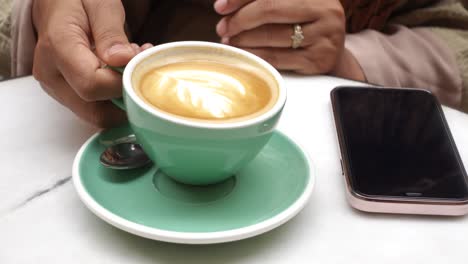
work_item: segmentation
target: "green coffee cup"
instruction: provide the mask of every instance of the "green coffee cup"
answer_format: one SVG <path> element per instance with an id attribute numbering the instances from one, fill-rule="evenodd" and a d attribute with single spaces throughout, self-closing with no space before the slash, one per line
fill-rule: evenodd
<path id="1" fill-rule="evenodd" d="M 113 102 L 127 112 L 130 125 L 136 136 L 138 142 L 160 170 L 173 179 L 183 183 L 195 185 L 204 185 L 218 183 L 234 175 L 251 161 L 262 149 L 271 137 L 281 114 L 286 101 L 286 92 L 281 75 L 269 64 L 260 58 L 250 53 L 227 45 L 205 42 L 188 41 L 164 44 L 148 49 L 134 57 L 125 68 L 123 72 L 123 98 Z M 264 112 L 249 119 L 233 122 L 206 122 L 202 120 L 193 120 L 173 115 L 152 106 L 140 96 L 135 88 L 139 85 L 139 81 L 148 69 L 182 61 L 202 59 L 206 59 L 221 63 L 239 63 L 263 73 L 277 91 L 278 96 L 270 108 Z"/>

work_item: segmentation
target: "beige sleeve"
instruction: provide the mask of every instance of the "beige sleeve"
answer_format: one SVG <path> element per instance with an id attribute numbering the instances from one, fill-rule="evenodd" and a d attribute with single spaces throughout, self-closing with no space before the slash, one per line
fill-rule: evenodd
<path id="1" fill-rule="evenodd" d="M 11 73 L 13 77 L 25 75 L 29 75 L 32 73 L 32 69 L 34 54 L 34 49 L 37 40 L 32 21 L 32 16 L 31 12 L 32 8 L 32 0 L 15 0 L 13 4 L 11 38 Z"/>
<path id="2" fill-rule="evenodd" d="M 453 29 L 437 27 L 432 27 L 434 28 L 430 28 L 431 32 L 439 39 L 443 41 L 450 50 L 455 57 L 458 65 L 458 69 L 463 83 L 463 86 L 461 98 L 461 108 L 463 111 L 468 113 L 468 30 L 462 30 Z M 468 22 L 466 25 L 468 29 Z"/>
<path id="3" fill-rule="evenodd" d="M 366 30 L 356 34 L 349 34 L 346 39 L 346 46 L 355 56 L 362 68 L 368 81 L 374 84 L 386 86 L 401 87 L 423 88 L 432 91 L 440 100 L 444 104 L 457 109 L 462 109 L 463 83 L 455 55 L 444 42 L 433 34 L 428 28 L 409 28 L 397 25 L 391 25 L 383 33 L 372 30 Z"/>

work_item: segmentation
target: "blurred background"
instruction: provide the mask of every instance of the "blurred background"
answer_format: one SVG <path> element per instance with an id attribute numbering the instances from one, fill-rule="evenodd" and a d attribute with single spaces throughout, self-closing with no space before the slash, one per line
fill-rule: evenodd
<path id="1" fill-rule="evenodd" d="M 10 38 L 11 20 L 10 20 L 12 5 L 13 0 L 0 0 L 0 81 L 6 79 L 10 77 Z"/>

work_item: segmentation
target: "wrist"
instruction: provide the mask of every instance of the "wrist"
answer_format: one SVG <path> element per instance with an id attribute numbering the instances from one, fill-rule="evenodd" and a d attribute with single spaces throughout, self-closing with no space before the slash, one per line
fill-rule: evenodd
<path id="1" fill-rule="evenodd" d="M 345 48 L 340 56 L 337 63 L 335 67 L 330 74 L 337 77 L 354 80 L 357 81 L 366 82 L 366 78 L 364 73 L 360 65 L 357 60 L 354 56 L 349 50 Z"/>

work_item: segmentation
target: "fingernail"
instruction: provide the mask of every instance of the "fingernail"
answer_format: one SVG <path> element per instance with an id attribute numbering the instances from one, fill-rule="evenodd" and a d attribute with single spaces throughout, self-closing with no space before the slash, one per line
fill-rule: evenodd
<path id="1" fill-rule="evenodd" d="M 229 42 L 230 38 L 228 37 L 224 37 L 221 39 L 221 43 L 224 44 L 229 45 Z"/>
<path id="2" fill-rule="evenodd" d="M 142 51 L 152 47 L 154 46 L 150 43 L 145 43 L 145 44 L 141 46 L 141 49 Z"/>
<path id="3" fill-rule="evenodd" d="M 222 11 L 226 10 L 228 4 L 228 0 L 217 0 L 214 4 L 214 9 L 219 13 L 224 12 Z"/>
<path id="4" fill-rule="evenodd" d="M 140 48 L 137 44 L 133 43 L 132 42 L 131 46 L 133 49 L 135 53 L 139 53 L 140 52 Z"/>
<path id="5" fill-rule="evenodd" d="M 227 26 L 226 19 L 223 18 L 217 25 L 216 28 L 217 34 L 222 37 L 227 33 Z"/>
<path id="6" fill-rule="evenodd" d="M 132 47 L 127 45 L 121 44 L 116 44 L 112 46 L 106 52 L 108 56 L 112 56 L 119 53 L 125 53 L 129 52 L 131 53 L 135 53 Z"/>

